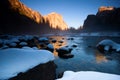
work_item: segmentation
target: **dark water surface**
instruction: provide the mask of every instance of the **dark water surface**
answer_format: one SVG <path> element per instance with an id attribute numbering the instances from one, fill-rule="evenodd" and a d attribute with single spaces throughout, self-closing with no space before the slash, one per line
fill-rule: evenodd
<path id="1" fill-rule="evenodd" d="M 118 43 L 120 43 L 120 37 L 73 37 L 57 36 L 52 36 L 52 38 L 57 39 L 57 41 L 63 40 L 65 42 L 63 43 L 59 44 L 61 43 L 58 42 L 53 44 L 55 48 L 57 48 L 61 47 L 61 45 L 62 44 L 62 46 L 65 46 L 65 45 L 70 46 L 74 44 L 77 44 L 77 47 L 73 49 L 71 53 L 75 55 L 73 56 L 75 57 L 67 59 L 63 59 L 58 57 L 56 51 L 54 51 L 55 57 L 56 57 L 55 62 L 57 65 L 57 76 L 60 72 L 61 73 L 67 70 L 78 71 L 96 71 L 103 72 L 107 73 L 118 74 L 120 75 L 120 53 L 114 53 L 110 54 L 112 53 L 104 54 L 99 52 L 95 47 L 97 44 L 99 42 L 104 39 L 110 39 Z M 73 38 L 73 40 L 69 40 L 69 38 Z"/>

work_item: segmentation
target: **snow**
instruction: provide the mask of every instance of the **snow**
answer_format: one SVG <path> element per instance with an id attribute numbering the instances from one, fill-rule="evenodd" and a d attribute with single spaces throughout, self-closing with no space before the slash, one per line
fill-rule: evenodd
<path id="1" fill-rule="evenodd" d="M 3 44 L 10 44 L 12 42 L 9 40 L 3 40 Z"/>
<path id="2" fill-rule="evenodd" d="M 30 50 L 30 48 L 26 49 L 10 48 L 8 49 L 0 50 L 0 80 L 7 79 L 8 79 L 15 76 L 19 73 L 22 72 L 24 72 L 40 64 L 48 62 L 54 60 L 54 55 L 50 52 L 46 50 L 35 50 L 31 48 Z"/>
<path id="3" fill-rule="evenodd" d="M 28 46 L 24 46 L 24 47 L 21 48 L 23 49 L 27 50 L 25 49 L 29 50 L 33 50 L 34 49 Z"/>
<path id="4" fill-rule="evenodd" d="M 56 42 L 57 40 L 56 39 L 52 39 L 52 42 Z"/>
<path id="5" fill-rule="evenodd" d="M 14 47 L 18 44 L 15 43 L 9 43 L 10 46 Z"/>
<path id="6" fill-rule="evenodd" d="M 112 74 L 104 73 L 100 72 L 88 71 L 81 71 L 77 72 L 69 71 L 65 71 L 63 77 L 59 79 L 55 79 L 58 80 L 120 80 L 120 75 Z"/>
<path id="7" fill-rule="evenodd" d="M 61 40 L 57 42 L 62 43 L 65 42 L 63 41 L 65 40 Z"/>
<path id="8" fill-rule="evenodd" d="M 15 37 L 11 39 L 10 42 L 20 42 L 17 37 L 15 39 Z"/>
<path id="9" fill-rule="evenodd" d="M 9 48 L 7 45 L 3 45 L 0 49 L 4 49 Z"/>
<path id="10" fill-rule="evenodd" d="M 62 47 L 57 50 L 60 50 L 69 51 L 69 48 L 65 46 Z"/>
<path id="11" fill-rule="evenodd" d="M 106 46 L 105 45 L 104 50 L 109 51 L 110 47 L 111 46 Z"/>
<path id="12" fill-rule="evenodd" d="M 38 50 L 40 49 L 36 47 L 32 47 L 32 49 L 37 50 Z"/>
<path id="13" fill-rule="evenodd" d="M 5 44 L 9 44 L 13 43 L 20 42 L 17 38 L 13 38 L 9 39 L 4 39 L 6 40 L 3 39 L 2 43 Z"/>
<path id="14" fill-rule="evenodd" d="M 48 38 L 46 37 L 43 37 L 39 38 L 39 41 L 48 41 Z"/>
<path id="15" fill-rule="evenodd" d="M 101 45 L 105 46 L 104 49 L 104 50 L 108 51 L 110 48 L 111 47 L 113 47 L 111 48 L 116 50 L 116 51 L 120 51 L 120 44 L 118 44 L 115 42 L 111 40 L 107 39 L 106 39 L 104 40 L 103 40 L 97 44 L 97 46 Z"/>
<path id="16" fill-rule="evenodd" d="M 116 43 L 111 40 L 107 39 L 104 39 L 106 40 L 102 40 L 102 41 L 98 43 L 101 45 L 116 45 Z"/>
<path id="17" fill-rule="evenodd" d="M 27 44 L 26 42 L 20 42 L 19 45 L 24 46 L 28 45 Z"/>
<path id="18" fill-rule="evenodd" d="M 34 38 L 32 35 L 24 35 L 26 36 L 22 36 L 21 38 L 27 41 L 28 40 L 30 40 Z"/>
<path id="19" fill-rule="evenodd" d="M 54 49 L 53 45 L 52 44 L 48 44 L 47 47 L 50 49 Z"/>

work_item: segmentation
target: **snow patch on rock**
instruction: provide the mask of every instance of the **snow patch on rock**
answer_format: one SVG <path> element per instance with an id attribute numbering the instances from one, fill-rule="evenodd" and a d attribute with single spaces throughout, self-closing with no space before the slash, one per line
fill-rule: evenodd
<path id="1" fill-rule="evenodd" d="M 21 72 L 25 72 L 30 69 L 40 64 L 49 62 L 50 61 L 54 60 L 54 56 L 50 51 L 44 50 L 35 50 L 31 48 L 28 47 L 26 50 L 26 48 L 24 49 L 12 48 L 1 50 L 0 51 L 0 80 L 7 79 L 8 79 L 15 76 L 19 73 Z"/>
<path id="2" fill-rule="evenodd" d="M 97 44 L 97 47 L 102 46 L 104 46 L 104 50 L 107 51 L 109 51 L 110 48 L 116 50 L 117 52 L 120 51 L 120 44 L 118 44 L 115 42 L 111 40 L 107 39 L 103 40 Z"/>

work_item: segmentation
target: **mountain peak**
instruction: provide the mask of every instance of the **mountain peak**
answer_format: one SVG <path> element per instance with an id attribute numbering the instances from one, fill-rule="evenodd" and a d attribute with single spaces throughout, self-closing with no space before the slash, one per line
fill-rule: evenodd
<path id="1" fill-rule="evenodd" d="M 58 17 L 58 16 L 62 18 L 63 19 L 62 15 L 58 14 L 60 13 L 54 12 L 52 12 L 44 16 L 46 17 L 47 16 L 51 16 Z"/>
<path id="2" fill-rule="evenodd" d="M 59 13 L 53 12 L 49 13 L 52 14 L 57 14 Z"/>
<path id="3" fill-rule="evenodd" d="M 119 8 L 115 7 L 111 7 L 113 6 L 109 7 L 103 6 L 99 8 L 97 14 L 95 15 L 89 15 L 86 19 L 83 26 L 84 28 L 84 30 L 89 31 L 96 31 L 94 32 L 101 31 L 101 32 L 108 31 L 113 31 L 111 32 L 116 31 L 120 31 L 120 15 L 117 14 L 120 14 L 120 8 L 118 7 Z"/>
<path id="4" fill-rule="evenodd" d="M 98 10 L 98 12 L 109 11 L 111 11 L 115 9 L 113 6 L 101 6 Z"/>
<path id="5" fill-rule="evenodd" d="M 45 16 L 44 17 L 45 22 L 49 22 L 50 26 L 55 29 L 58 29 L 56 28 L 63 30 L 69 29 L 68 28 L 67 24 L 63 21 L 63 19 L 62 15 L 59 14 L 55 12 L 51 12 L 51 13 Z"/>

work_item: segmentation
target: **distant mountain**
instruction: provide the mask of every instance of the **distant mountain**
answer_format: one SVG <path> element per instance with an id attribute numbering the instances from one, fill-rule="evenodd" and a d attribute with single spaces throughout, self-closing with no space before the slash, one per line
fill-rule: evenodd
<path id="1" fill-rule="evenodd" d="M 44 17 L 45 22 L 49 22 L 49 23 L 51 27 L 56 29 L 57 28 L 63 30 L 67 30 L 68 28 L 67 24 L 63 21 L 63 17 L 61 15 L 54 12 L 51 13 L 45 16 Z"/>
<path id="2" fill-rule="evenodd" d="M 12 34 L 16 33 L 17 34 L 26 34 L 24 33 L 29 34 L 29 33 L 32 34 L 51 33 L 56 32 L 62 30 L 66 30 L 68 28 L 66 24 L 63 20 L 62 16 L 56 13 L 53 13 L 46 16 L 42 16 L 39 12 L 35 11 L 30 8 L 29 8 L 18 0 L 1 0 L 0 3 L 0 27 L 1 25 L 0 29 L 0 33 L 8 33 Z"/>
<path id="3" fill-rule="evenodd" d="M 84 21 L 83 30 L 84 31 L 89 31 L 87 32 L 91 31 L 89 32 L 94 31 L 94 32 L 97 31 L 120 31 L 120 8 L 110 7 L 103 6 L 99 8 L 97 14 L 96 15 L 92 14 L 93 15 L 88 15 L 86 20 Z"/>

